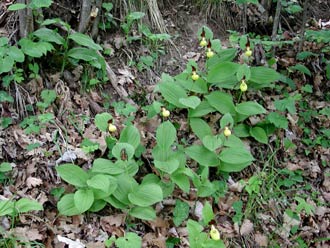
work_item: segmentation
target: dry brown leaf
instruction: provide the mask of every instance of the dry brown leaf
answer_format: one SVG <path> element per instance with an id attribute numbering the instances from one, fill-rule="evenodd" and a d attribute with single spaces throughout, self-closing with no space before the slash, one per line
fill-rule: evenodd
<path id="1" fill-rule="evenodd" d="M 259 233 L 256 233 L 255 236 L 255 242 L 261 247 L 268 247 L 268 240 L 267 236 Z"/>
<path id="2" fill-rule="evenodd" d="M 303 168 L 299 165 L 296 163 L 294 163 L 288 162 L 286 166 L 287 169 L 291 171 L 302 170 Z"/>
<path id="3" fill-rule="evenodd" d="M 87 244 L 86 243 L 86 248 L 105 248 L 105 246 L 103 242 L 95 242 L 97 243 L 92 242 Z"/>
<path id="4" fill-rule="evenodd" d="M 189 60 L 193 59 L 191 60 L 198 61 L 200 59 L 201 55 L 201 53 L 189 52 L 187 52 L 184 56 L 183 54 L 183 59 Z"/>
<path id="5" fill-rule="evenodd" d="M 147 246 L 143 246 L 146 247 L 151 247 L 166 248 L 166 238 L 164 236 L 160 235 L 157 237 L 155 233 L 150 232 L 143 236 L 142 243 Z"/>
<path id="6" fill-rule="evenodd" d="M 43 239 L 43 235 L 39 233 L 40 232 L 36 229 L 28 227 L 16 227 L 14 230 L 14 234 L 17 238 L 18 237 L 22 238 L 27 241 L 32 241 L 41 240 Z"/>
<path id="7" fill-rule="evenodd" d="M 194 211 L 194 215 L 197 217 L 199 221 L 202 220 L 202 211 L 204 206 L 203 205 L 200 201 L 197 201 L 195 205 Z"/>
<path id="8" fill-rule="evenodd" d="M 44 182 L 39 178 L 38 178 L 30 176 L 30 178 L 29 176 L 26 180 L 26 184 L 28 188 L 32 188 L 40 185 Z"/>
<path id="9" fill-rule="evenodd" d="M 100 219 L 101 225 L 102 227 L 106 225 L 108 225 L 118 227 L 123 226 L 125 222 L 126 215 L 124 214 L 116 214 L 116 215 L 101 217 L 101 221 Z"/>
<path id="10" fill-rule="evenodd" d="M 244 220 L 240 228 L 240 234 L 243 236 L 249 234 L 253 231 L 254 227 L 252 222 L 248 219 L 244 219 Z"/>

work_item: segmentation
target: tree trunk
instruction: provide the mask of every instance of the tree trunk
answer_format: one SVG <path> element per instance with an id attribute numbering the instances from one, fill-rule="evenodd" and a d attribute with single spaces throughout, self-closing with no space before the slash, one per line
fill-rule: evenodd
<path id="1" fill-rule="evenodd" d="M 282 9 L 281 0 L 277 0 L 276 12 L 275 14 L 273 26 L 272 32 L 272 36 L 271 37 L 273 41 L 277 39 L 276 38 L 280 22 L 281 10 Z"/>
<path id="2" fill-rule="evenodd" d="M 88 24 L 90 20 L 91 6 L 92 6 L 91 1 L 92 0 L 83 0 L 82 2 L 80 16 L 80 21 L 78 29 L 78 32 L 83 33 L 86 31 Z"/>
<path id="3" fill-rule="evenodd" d="M 305 34 L 304 36 L 305 31 L 305 28 L 308 16 L 309 6 L 309 0 L 305 0 L 304 3 L 303 13 L 303 17 L 301 29 L 299 45 L 298 50 L 298 52 L 301 52 L 303 44 L 305 40 Z"/>

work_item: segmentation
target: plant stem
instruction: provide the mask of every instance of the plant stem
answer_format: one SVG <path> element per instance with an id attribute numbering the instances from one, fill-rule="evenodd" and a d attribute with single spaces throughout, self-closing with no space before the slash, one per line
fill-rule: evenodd
<path id="1" fill-rule="evenodd" d="M 304 37 L 306 22 L 307 22 L 308 14 L 309 4 L 309 0 L 305 0 L 304 3 L 303 13 L 303 17 L 301 29 L 299 45 L 298 50 L 298 52 L 301 52 L 303 44 L 305 40 L 305 35 Z"/>

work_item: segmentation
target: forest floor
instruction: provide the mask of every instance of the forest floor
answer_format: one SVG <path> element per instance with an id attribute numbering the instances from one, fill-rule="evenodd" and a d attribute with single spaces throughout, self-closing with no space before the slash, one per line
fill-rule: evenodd
<path id="1" fill-rule="evenodd" d="M 191 205 L 189 218 L 198 220 L 201 213 L 200 207 L 207 201 L 213 205 L 216 225 L 227 247 L 330 247 L 330 120 L 330 82 L 326 75 L 320 52 L 327 44 L 306 43 L 304 49 L 318 55 L 299 62 L 291 44 L 276 48 L 278 71 L 300 63 L 309 68 L 310 75 L 295 70 L 290 75 L 296 87 L 280 83 L 277 88 L 261 92 L 248 93 L 247 99 L 262 99 L 268 109 L 274 109 L 274 100 L 282 100 L 289 125 L 288 130 L 280 130 L 270 137 L 269 144 L 261 144 L 251 140 L 246 141 L 257 161 L 241 172 L 232 174 L 226 180 L 223 195 L 217 199 L 211 198 L 198 198 L 193 190 L 187 195 L 176 189 L 172 196 L 157 205 L 157 219 L 153 221 L 127 220 L 126 215 L 114 208 L 108 207 L 100 212 L 70 217 L 59 215 L 56 206 L 60 192 L 74 190 L 60 179 L 55 169 L 58 164 L 71 161 L 66 156 L 74 153 L 76 164 L 84 168 L 91 168 L 93 160 L 106 154 L 105 134 L 99 131 L 94 122 L 95 114 L 110 111 L 121 129 L 126 121 L 131 120 L 140 129 L 145 144 L 152 144 L 160 118 L 147 120 L 145 111 L 125 104 L 112 88 L 111 84 L 101 84 L 84 91 L 77 81 L 66 82 L 74 75 L 80 78 L 79 68 L 61 81 L 59 74 L 53 73 L 44 64 L 42 78 L 17 85 L 12 91 L 17 104 L 2 108 L 2 116 L 7 110 L 13 118 L 13 123 L 6 128 L 0 127 L 0 161 L 11 163 L 14 169 L 0 180 L 0 199 L 11 199 L 24 197 L 34 199 L 43 204 L 44 210 L 20 215 L 15 220 L 8 216 L 1 216 L 0 240 L 17 239 L 17 247 L 39 247 L 37 243 L 41 243 L 46 247 L 65 248 L 69 243 L 58 241 L 63 237 L 68 239 L 71 247 L 105 248 L 104 241 L 113 235 L 120 237 L 127 232 L 134 232 L 143 238 L 143 247 L 188 247 L 188 234 L 184 221 L 179 227 L 173 224 L 173 211 L 177 198 Z M 119 84 L 140 107 L 150 104 L 160 96 L 153 91 L 163 72 L 174 76 L 183 71 L 190 58 L 200 63 L 204 54 L 199 45 L 197 30 L 205 24 L 214 29 L 214 36 L 221 40 L 223 46 L 230 46 L 229 38 L 221 35 L 214 23 L 209 23 L 198 15 L 191 14 L 190 10 L 182 7 L 175 12 L 163 13 L 170 33 L 173 37 L 173 44 L 167 44 L 166 53 L 150 66 L 138 71 L 138 65 L 129 66 L 132 60 L 149 52 L 139 44 L 123 47 L 118 43 L 125 38 L 120 32 L 106 37 L 114 52 L 106 59 L 119 79 Z M 40 93 L 44 86 L 57 91 L 57 100 L 45 110 L 56 115 L 53 121 L 22 127 L 20 117 L 41 114 L 37 111 L 33 114 L 27 109 L 40 101 Z M 84 153 L 81 144 L 86 138 L 100 145 L 98 150 L 92 153 Z M 171 119 L 183 128 L 187 123 L 185 113 L 177 112 Z M 179 244 L 170 244 L 168 237 L 180 238 Z M 251 194 L 243 187 L 244 183 L 254 187 Z M 179 139 L 185 139 L 186 132 L 181 132 Z M 27 128 L 40 131 L 28 133 Z"/>

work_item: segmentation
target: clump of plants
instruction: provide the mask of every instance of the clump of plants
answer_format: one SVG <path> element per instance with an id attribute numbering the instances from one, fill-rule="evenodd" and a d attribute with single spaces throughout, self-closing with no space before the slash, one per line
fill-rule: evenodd
<path id="1" fill-rule="evenodd" d="M 108 133 L 106 140 L 109 152 L 106 158 L 97 158 L 90 169 L 86 171 L 73 164 L 65 164 L 57 167 L 57 171 L 63 180 L 75 186 L 74 192 L 65 194 L 58 203 L 60 213 L 66 215 L 75 215 L 89 211 L 98 212 L 108 204 L 115 208 L 120 209 L 132 217 L 149 220 L 153 219 L 157 216 L 153 205 L 170 196 L 176 187 L 187 193 L 194 187 L 199 197 L 205 197 L 221 195 L 223 183 L 220 179 L 212 180 L 210 176 L 210 169 L 221 175 L 241 171 L 252 163 L 255 159 L 244 143 L 243 139 L 252 137 L 257 143 L 268 144 L 268 137 L 275 131 L 275 124 L 266 116 L 267 112 L 260 102 L 247 100 L 246 94 L 251 91 L 273 86 L 274 82 L 280 79 L 280 75 L 271 68 L 251 65 L 253 47 L 248 38 L 240 40 L 241 49 L 233 48 L 224 49 L 221 45 L 221 41 L 213 38 L 213 33 L 209 28 L 204 27 L 199 30 L 200 45 L 205 51 L 205 68 L 200 70 L 196 62 L 190 60 L 185 71 L 173 77 L 164 73 L 157 87 L 163 100 L 154 102 L 145 108 L 149 118 L 157 117 L 162 119 L 162 123 L 157 127 L 154 145 L 151 150 L 152 160 L 152 173 L 137 176 L 141 167 L 145 166 L 141 159 L 146 147 L 142 147 L 140 131 L 128 121 L 122 130 L 118 129 L 111 114 L 105 113 L 96 115 L 95 122 L 100 131 Z M 220 237 L 215 226 L 210 226 L 210 235 L 202 232 L 203 226 L 190 219 L 188 226 L 190 235 L 201 237 L 194 246 L 197 247 L 210 237 L 208 247 L 215 247 Z M 184 141 L 178 137 L 176 115 L 185 115 L 189 123 L 189 132 L 194 138 L 191 142 Z M 258 116 L 259 121 L 251 124 L 248 118 Z M 213 217 L 203 224 L 206 225 L 214 216 L 210 205 L 208 211 Z M 235 61 L 240 53 L 244 59 L 240 62 Z M 217 117 L 210 123 L 210 116 Z"/>

